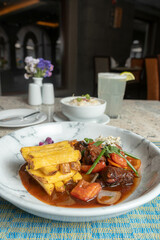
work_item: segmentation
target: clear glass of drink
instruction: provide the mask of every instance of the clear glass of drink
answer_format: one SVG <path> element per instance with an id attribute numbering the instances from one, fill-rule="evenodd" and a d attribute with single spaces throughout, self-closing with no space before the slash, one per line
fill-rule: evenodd
<path id="1" fill-rule="evenodd" d="M 125 75 L 121 75 L 117 73 L 99 73 L 98 76 L 98 98 L 103 99 L 107 101 L 106 112 L 104 112 L 112 118 L 117 118 L 119 113 L 121 109 L 125 91 L 126 85 L 126 77 Z"/>

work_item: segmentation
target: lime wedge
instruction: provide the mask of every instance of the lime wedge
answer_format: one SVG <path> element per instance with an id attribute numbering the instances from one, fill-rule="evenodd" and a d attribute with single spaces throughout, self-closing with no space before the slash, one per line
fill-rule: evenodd
<path id="1" fill-rule="evenodd" d="M 125 82 L 126 81 L 135 80 L 135 76 L 130 72 L 125 71 L 125 72 L 120 73 L 120 75 L 122 75 L 126 76 Z"/>

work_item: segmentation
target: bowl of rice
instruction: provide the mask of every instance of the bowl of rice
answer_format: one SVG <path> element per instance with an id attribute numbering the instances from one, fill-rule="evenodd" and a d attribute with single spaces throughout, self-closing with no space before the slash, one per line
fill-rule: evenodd
<path id="1" fill-rule="evenodd" d="M 86 95 L 78 96 L 66 97 L 61 99 L 61 106 L 62 112 L 69 120 L 74 121 L 80 121 L 84 122 L 89 121 L 95 122 L 100 118 L 102 117 L 105 112 L 106 106 L 107 104 L 105 100 L 93 97 L 89 97 L 91 96 L 87 94 Z"/>

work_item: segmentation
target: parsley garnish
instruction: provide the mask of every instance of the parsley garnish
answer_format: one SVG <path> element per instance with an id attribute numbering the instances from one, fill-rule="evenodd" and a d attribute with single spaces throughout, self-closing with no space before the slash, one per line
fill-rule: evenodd
<path id="1" fill-rule="evenodd" d="M 81 96 L 84 97 L 88 100 L 90 100 L 90 98 L 91 98 L 89 94 L 86 94 Z"/>
<path id="2" fill-rule="evenodd" d="M 110 154 L 113 153 L 117 154 L 118 155 L 126 160 L 127 164 L 135 173 L 139 178 L 139 175 L 137 171 L 133 166 L 126 158 L 126 157 L 122 155 L 120 151 L 121 151 L 118 147 L 109 145 L 105 145 L 103 148 L 103 149 L 97 158 L 94 162 L 91 167 L 86 174 L 90 174 L 97 164 L 102 156 L 103 155 L 104 155 L 110 158 Z M 139 159 L 137 158 L 136 158 L 131 155 L 129 156 L 131 156 L 136 159 Z M 124 152 L 127 156 L 126 152 Z"/>

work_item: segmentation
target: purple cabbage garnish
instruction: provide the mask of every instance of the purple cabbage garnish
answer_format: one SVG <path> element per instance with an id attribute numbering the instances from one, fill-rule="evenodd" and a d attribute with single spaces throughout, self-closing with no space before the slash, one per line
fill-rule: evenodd
<path id="1" fill-rule="evenodd" d="M 51 144 L 55 142 L 51 139 L 53 138 L 47 137 L 45 141 L 46 143 Z"/>
<path id="2" fill-rule="evenodd" d="M 50 144 L 54 143 L 55 142 L 51 139 L 53 138 L 47 137 L 44 142 L 39 142 L 39 146 Z"/>

